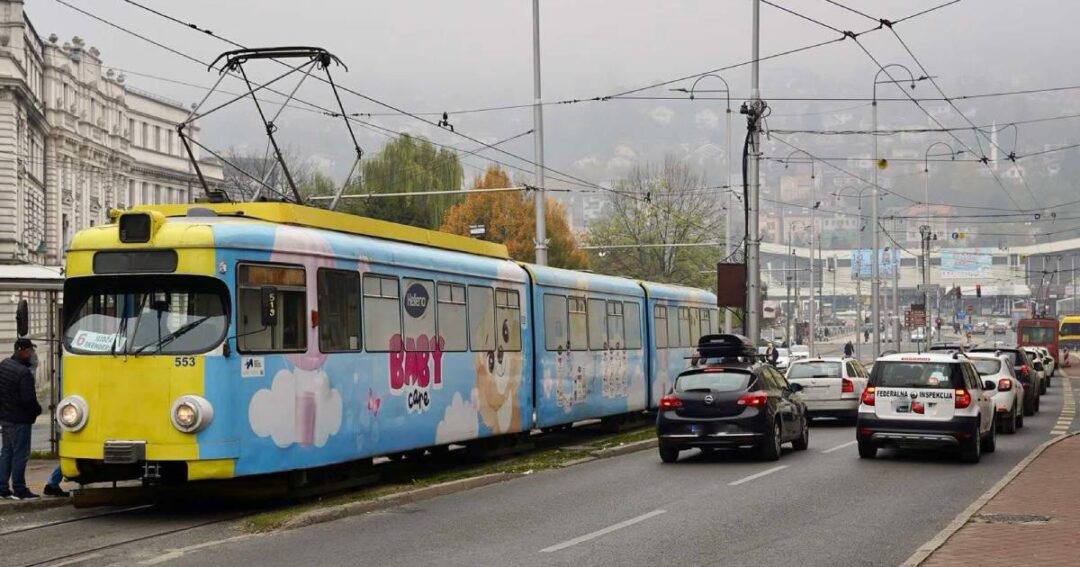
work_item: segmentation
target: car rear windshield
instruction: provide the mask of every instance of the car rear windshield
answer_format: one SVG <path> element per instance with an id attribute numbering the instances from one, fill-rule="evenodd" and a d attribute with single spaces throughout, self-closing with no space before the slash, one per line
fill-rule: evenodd
<path id="1" fill-rule="evenodd" d="M 1001 369 L 1001 363 L 999 360 L 983 359 L 972 359 L 973 364 L 980 375 L 992 375 L 998 373 Z"/>
<path id="2" fill-rule="evenodd" d="M 872 382 L 878 387 L 913 388 L 930 388 L 945 389 L 963 386 L 963 379 L 959 365 L 948 363 L 885 361 L 874 364 Z"/>
<path id="3" fill-rule="evenodd" d="M 1014 350 L 1006 350 L 996 351 L 988 349 L 977 349 L 972 352 L 997 352 L 1008 357 L 1010 362 L 1014 367 L 1019 365 L 1020 363 L 1017 362 L 1018 352 Z"/>
<path id="4" fill-rule="evenodd" d="M 746 389 L 749 384 L 752 375 L 748 372 L 732 371 L 705 371 L 686 374 L 678 378 L 674 390 L 678 392 L 701 391 L 728 392 Z"/>
<path id="5" fill-rule="evenodd" d="M 841 377 L 841 366 L 839 362 L 808 362 L 791 365 L 787 379 L 812 378 L 837 378 Z"/>

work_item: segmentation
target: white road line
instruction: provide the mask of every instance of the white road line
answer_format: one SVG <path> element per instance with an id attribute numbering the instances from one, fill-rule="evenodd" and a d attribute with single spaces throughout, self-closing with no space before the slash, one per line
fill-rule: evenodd
<path id="1" fill-rule="evenodd" d="M 729 486 L 736 486 L 765 476 L 787 468 L 787 465 L 781 465 L 743 478 L 729 483 Z"/>
<path id="2" fill-rule="evenodd" d="M 60 567 L 68 565 L 72 565 L 78 563 L 91 559 L 100 557 L 103 555 L 99 553 L 92 553 L 87 555 L 83 555 L 63 561 L 51 564 L 51 567 Z"/>
<path id="3" fill-rule="evenodd" d="M 856 444 L 858 440 L 854 440 L 849 442 L 821 451 L 824 455 Z"/>
<path id="4" fill-rule="evenodd" d="M 653 517 L 666 513 L 666 510 L 656 510 L 639 516 L 613 525 L 602 529 L 540 550 L 540 553 L 549 553 L 558 551 L 602 536 L 646 520 Z"/>

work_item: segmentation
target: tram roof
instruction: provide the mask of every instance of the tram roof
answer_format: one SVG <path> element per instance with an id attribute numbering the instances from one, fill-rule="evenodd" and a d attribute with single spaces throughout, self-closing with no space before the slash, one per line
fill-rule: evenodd
<path id="1" fill-rule="evenodd" d="M 234 217 L 255 219 L 267 222 L 320 229 L 384 239 L 502 259 L 510 259 L 506 245 L 483 241 L 467 237 L 312 207 L 288 203 L 266 202 L 244 202 L 240 203 L 207 203 L 152 205 L 135 206 L 132 210 L 160 212 L 167 217 L 187 217 L 189 209 L 196 208 L 209 209 L 224 217 Z"/>

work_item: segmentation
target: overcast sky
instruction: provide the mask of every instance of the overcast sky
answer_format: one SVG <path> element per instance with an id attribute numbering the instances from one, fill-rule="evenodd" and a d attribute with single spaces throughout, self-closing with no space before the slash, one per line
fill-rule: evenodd
<path id="1" fill-rule="evenodd" d="M 277 1 L 273 0 L 139 0 L 148 5 L 249 46 L 314 45 L 330 49 L 350 70 L 334 69 L 339 83 L 408 110 L 427 111 L 532 102 L 531 2 L 524 0 Z M 544 100 L 596 97 L 744 61 L 750 57 L 751 0 L 542 0 L 541 31 Z M 1080 38 L 1075 29 L 1080 3 L 1073 0 L 967 0 L 895 27 L 948 94 L 1080 83 L 1080 68 L 1075 64 Z M 549 166 L 598 178 L 612 173 L 610 169 L 588 170 L 588 164 L 655 153 L 648 140 L 664 148 L 720 140 L 722 107 L 718 101 L 617 101 L 546 108 L 545 113 Z M 216 77 L 199 66 L 49 0 L 28 0 L 26 10 L 43 38 L 54 32 L 65 42 L 77 34 L 99 49 L 108 67 L 210 86 Z M 868 96 L 876 67 L 851 39 L 841 43 L 762 63 L 763 96 Z M 121 0 L 75 1 L 92 13 L 208 62 L 230 45 L 157 17 Z M 281 123 L 285 143 L 311 154 L 341 177 L 349 166 L 350 150 L 341 123 L 302 111 L 288 111 Z M 836 33 L 763 4 L 761 50 L 766 55 L 836 37 Z M 261 153 L 266 141 L 249 105 L 202 122 L 206 140 L 213 146 L 245 148 Z M 532 127 L 531 109 L 450 117 L 457 130 L 489 142 L 516 135 Z M 781 4 L 843 30 L 866 30 L 873 22 L 820 0 L 776 0 Z M 878 17 L 897 19 L 937 4 L 939 0 L 843 0 L 847 4 Z M 860 39 L 881 63 L 913 63 L 889 31 L 881 30 Z M 404 117 L 379 117 L 375 121 L 394 130 L 418 133 L 471 150 L 476 145 Z M 128 73 L 129 84 L 189 103 L 202 98 L 199 90 Z M 737 98 L 749 94 L 749 74 L 746 68 L 723 72 Z M 313 84 L 302 89 L 301 97 L 329 106 L 332 100 L 324 86 Z M 343 100 L 349 112 L 377 112 L 386 110 L 348 94 Z M 807 107 L 776 101 L 770 127 L 783 128 L 785 109 Z M 532 158 L 532 138 L 524 137 L 506 145 L 505 149 Z M 1017 104 L 1017 112 L 1041 116 L 1060 113 L 1060 109 Z M 362 131 L 361 144 L 371 153 L 387 138 Z M 1003 122 L 1032 117 L 994 109 L 1004 115 L 980 117 Z M 1038 128 L 1025 128 L 1023 140 L 1038 140 Z M 268 65 L 251 72 L 264 77 L 277 70 Z M 670 95 L 663 87 L 640 94 Z M 948 125 L 957 126 L 964 122 L 954 115 Z M 715 88 L 719 82 L 707 81 L 701 88 Z"/>

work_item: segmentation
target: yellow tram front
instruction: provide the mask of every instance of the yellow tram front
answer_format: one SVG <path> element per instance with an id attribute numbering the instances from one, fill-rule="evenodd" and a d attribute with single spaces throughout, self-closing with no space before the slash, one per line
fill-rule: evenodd
<path id="1" fill-rule="evenodd" d="M 232 477 L 235 456 L 220 444 L 210 456 L 198 440 L 214 422 L 214 409 L 206 390 L 207 366 L 222 358 L 228 328 L 229 290 L 216 265 L 212 227 L 206 222 L 168 220 L 158 211 L 139 211 L 120 214 L 117 222 L 81 231 L 73 240 L 66 262 L 62 381 L 62 397 L 54 415 L 63 431 L 59 450 L 64 476 L 82 483 L 140 478 L 181 481 Z"/>

